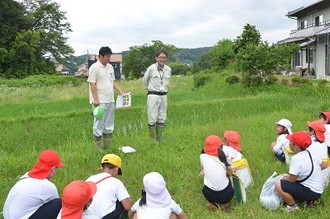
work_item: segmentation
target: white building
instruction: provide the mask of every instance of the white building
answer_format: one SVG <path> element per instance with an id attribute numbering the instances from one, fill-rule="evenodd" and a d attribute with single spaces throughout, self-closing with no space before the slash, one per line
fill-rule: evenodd
<path id="1" fill-rule="evenodd" d="M 305 69 L 308 76 L 314 76 L 318 79 L 325 79 L 330 80 L 330 0 L 319 0 L 310 5 L 301 7 L 293 11 L 289 11 L 286 16 L 297 21 L 297 25 L 296 29 L 292 30 L 289 37 L 278 42 L 279 43 L 290 43 L 294 42 L 299 44 L 300 48 L 293 56 L 292 61 L 292 66 L 295 68 L 300 68 Z"/>

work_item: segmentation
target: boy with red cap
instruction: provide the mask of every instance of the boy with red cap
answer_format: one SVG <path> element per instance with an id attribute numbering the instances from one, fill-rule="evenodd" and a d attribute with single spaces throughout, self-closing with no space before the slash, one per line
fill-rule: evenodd
<path id="1" fill-rule="evenodd" d="M 95 183 L 91 182 L 81 181 L 83 180 L 78 180 L 70 183 L 63 189 L 62 200 L 62 209 L 58 215 L 57 219 L 100 219 L 87 210 L 88 207 L 91 203 L 94 195 L 97 189 Z"/>
<path id="2" fill-rule="evenodd" d="M 323 123 L 319 121 L 315 121 L 313 122 L 307 122 L 308 128 L 308 132 L 312 139 L 312 143 L 308 150 L 311 152 L 312 156 L 316 157 L 323 160 L 329 167 L 329 160 L 326 142 L 325 141 L 325 137 L 324 132 L 325 134 L 326 129 Z M 322 171 L 323 183 L 325 187 L 327 186 L 329 181 L 330 175 L 330 167 L 323 170 Z"/>
<path id="3" fill-rule="evenodd" d="M 282 119 L 277 122 L 276 121 L 277 127 L 277 133 L 278 137 L 277 137 L 276 141 L 271 143 L 270 148 L 271 152 L 275 155 L 276 158 L 282 162 L 285 162 L 285 157 L 284 150 L 288 147 L 289 143 L 289 140 L 285 137 L 289 134 L 292 134 L 292 129 L 291 131 L 292 123 L 287 119 Z"/>
<path id="4" fill-rule="evenodd" d="M 95 183 L 97 187 L 97 191 L 93 197 L 93 201 L 88 208 L 90 212 L 100 218 L 105 219 L 119 218 L 120 216 L 124 214 L 132 208 L 132 202 L 128 193 L 125 187 L 121 181 L 115 177 L 122 174 L 121 168 L 122 162 L 120 157 L 114 154 L 108 154 L 102 157 L 100 170 L 103 172 L 90 177 L 85 181 L 90 181 Z"/>
<path id="5" fill-rule="evenodd" d="M 3 212 L 4 219 L 8 219 L 27 218 L 32 219 L 37 218 L 52 219 L 56 218 L 61 208 L 61 203 L 56 186 L 48 180 L 56 175 L 58 167 L 63 167 L 64 165 L 60 160 L 59 154 L 52 150 L 45 150 L 40 155 L 38 161 L 32 169 L 21 177 L 17 183 L 13 186 L 8 195 L 4 205 Z"/>
<path id="6" fill-rule="evenodd" d="M 291 150 L 295 153 L 291 160 L 289 170 L 289 175 L 279 180 L 275 184 L 275 188 L 279 194 L 286 203 L 286 207 L 283 209 L 289 212 L 300 209 L 296 203 L 294 198 L 310 203 L 320 198 L 321 194 L 322 194 L 324 189 L 322 183 L 321 169 L 325 169 L 325 165 L 320 158 L 313 157 L 308 148 L 313 143 L 308 133 L 302 131 L 298 131 L 293 134 L 286 137 L 290 142 L 289 146 Z"/>
<path id="7" fill-rule="evenodd" d="M 219 160 L 219 151 L 221 152 L 223 151 L 218 148 L 223 145 L 222 141 L 219 136 L 214 135 L 206 137 L 205 141 L 204 148 L 200 156 L 200 161 L 204 171 L 204 185 L 202 191 L 204 196 L 208 201 L 208 206 L 211 211 L 213 211 L 215 207 L 220 206 L 221 210 L 225 210 L 228 206 L 228 204 L 234 195 L 234 190 L 227 176 L 227 169 L 228 165 L 225 155 L 223 160 Z"/>
<path id="8" fill-rule="evenodd" d="M 328 154 L 330 157 L 330 112 L 321 112 L 319 116 L 319 121 L 323 123 L 326 129 L 325 134 L 324 132 L 325 137 L 325 141 L 327 145 L 328 149 Z"/>

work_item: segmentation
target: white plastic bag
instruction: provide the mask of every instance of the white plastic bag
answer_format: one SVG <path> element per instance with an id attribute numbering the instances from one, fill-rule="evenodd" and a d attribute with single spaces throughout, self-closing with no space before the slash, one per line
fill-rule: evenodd
<path id="1" fill-rule="evenodd" d="M 266 181 L 263 186 L 262 189 L 261 193 L 259 197 L 259 201 L 262 206 L 268 209 L 273 210 L 279 208 L 281 200 L 281 198 L 277 192 L 275 188 L 275 184 L 277 180 L 288 174 L 284 174 L 286 173 L 276 176 L 278 172 L 274 172 Z"/>

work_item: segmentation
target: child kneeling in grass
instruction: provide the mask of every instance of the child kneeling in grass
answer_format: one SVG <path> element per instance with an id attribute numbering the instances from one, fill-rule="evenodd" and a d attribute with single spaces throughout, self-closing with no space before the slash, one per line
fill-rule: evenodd
<path id="1" fill-rule="evenodd" d="M 330 156 L 330 112 L 321 112 L 319 116 L 319 121 L 323 123 L 324 125 L 326 130 L 324 134 L 325 136 L 325 141 L 327 145 L 328 156 Z"/>
<path id="2" fill-rule="evenodd" d="M 142 197 L 136 202 L 134 204 L 131 209 L 129 217 L 131 218 L 142 219 L 156 218 L 159 219 L 177 219 L 175 218 L 184 219 L 188 219 L 185 213 L 175 201 L 171 197 L 166 187 L 166 183 L 162 175 L 157 172 L 152 172 L 145 175 L 143 179 L 144 188 L 142 191 Z"/>
<path id="3" fill-rule="evenodd" d="M 278 193 L 286 203 L 286 207 L 283 209 L 289 212 L 300 209 L 296 203 L 295 199 L 298 199 L 302 201 L 306 201 L 307 204 L 309 204 L 318 199 L 319 199 L 324 189 L 322 183 L 321 169 L 326 168 L 324 162 L 319 158 L 313 157 L 308 149 L 312 142 L 311 138 L 308 133 L 302 131 L 298 131 L 291 135 L 287 135 L 286 138 L 290 140 L 289 148 L 296 154 L 292 158 L 290 164 L 289 171 L 289 175 L 279 180 L 275 184 L 275 188 Z"/>
<path id="4" fill-rule="evenodd" d="M 205 140 L 205 145 L 200 156 L 200 161 L 203 168 L 204 181 L 204 185 L 202 191 L 204 196 L 207 200 L 210 211 L 213 211 L 218 205 L 224 211 L 228 206 L 228 204 L 234 195 L 234 190 L 227 176 L 227 173 L 232 173 L 232 170 L 226 159 L 226 157 L 223 152 L 221 148 L 218 148 L 223 145 L 222 139 L 215 135 L 210 135 Z M 220 161 L 219 157 L 223 158 Z M 221 152 L 220 156 L 219 156 L 219 152 Z M 229 171 L 226 171 L 228 167 Z"/>
<path id="5" fill-rule="evenodd" d="M 291 127 L 292 127 L 292 123 L 288 120 L 286 119 L 282 119 L 277 122 L 276 121 L 277 127 L 277 133 L 278 137 L 277 137 L 276 141 L 271 143 L 270 148 L 271 152 L 276 156 L 276 158 L 282 162 L 285 162 L 285 157 L 284 150 L 288 147 L 289 143 L 289 140 L 285 139 L 288 134 L 292 134 Z"/>

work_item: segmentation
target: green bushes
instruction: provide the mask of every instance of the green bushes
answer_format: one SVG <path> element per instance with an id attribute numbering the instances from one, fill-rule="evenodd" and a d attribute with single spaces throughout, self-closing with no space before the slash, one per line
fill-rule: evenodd
<path id="1" fill-rule="evenodd" d="M 239 83 L 240 80 L 238 76 L 229 76 L 228 78 L 227 76 L 226 82 L 229 84 L 234 84 Z"/>
<path id="2" fill-rule="evenodd" d="M 275 84 L 278 80 L 278 78 L 272 75 L 270 76 L 265 79 L 265 83 L 268 85 L 270 85 Z"/>
<path id="3" fill-rule="evenodd" d="M 304 86 L 312 85 L 311 81 L 307 78 L 299 77 L 295 77 L 291 79 L 292 84 L 295 86 L 301 86 L 306 85 Z"/>
<path id="4" fill-rule="evenodd" d="M 212 77 L 210 74 L 198 74 L 198 75 L 194 77 L 194 87 L 199 88 L 203 86 L 207 83 L 211 81 Z"/>
<path id="5" fill-rule="evenodd" d="M 328 81 L 324 79 L 321 79 L 317 81 L 318 88 L 319 87 L 325 87 L 327 85 Z"/>
<path id="6" fill-rule="evenodd" d="M 85 78 L 67 77 L 60 75 L 32 75 L 34 76 L 30 76 L 23 79 L 4 79 L 0 78 L 0 84 L 7 87 L 44 87 L 56 85 L 61 85 L 70 84 L 76 86 L 77 86 L 83 83 L 87 83 Z"/>
<path id="7" fill-rule="evenodd" d="M 288 79 L 282 79 L 281 82 L 282 85 L 288 85 L 289 81 Z"/>

